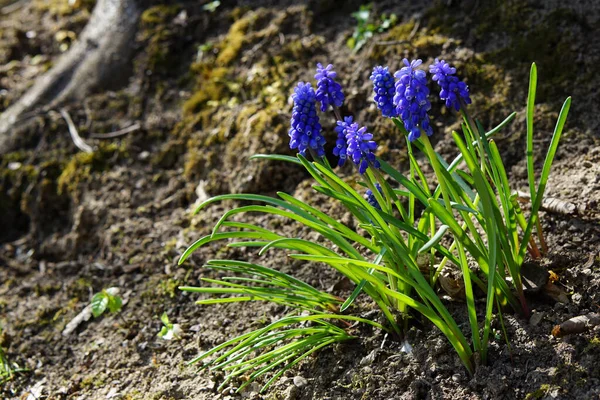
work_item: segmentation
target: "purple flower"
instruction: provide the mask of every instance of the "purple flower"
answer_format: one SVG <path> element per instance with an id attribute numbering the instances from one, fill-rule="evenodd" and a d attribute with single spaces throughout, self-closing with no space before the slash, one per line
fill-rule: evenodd
<path id="1" fill-rule="evenodd" d="M 378 66 L 374 68 L 370 78 L 373 82 L 373 89 L 375 93 L 374 99 L 379 109 L 381 110 L 384 117 L 397 117 L 398 115 L 396 108 L 393 102 L 395 91 L 395 82 L 391 73 L 389 72 L 388 67 Z"/>
<path id="2" fill-rule="evenodd" d="M 381 207 L 378 202 L 372 190 L 371 189 L 367 189 L 366 193 L 367 199 L 366 199 L 369 204 L 375 208 L 381 210 Z M 376 183 L 376 187 L 379 192 L 382 193 L 382 189 L 379 183 Z"/>
<path id="3" fill-rule="evenodd" d="M 318 156 L 322 156 L 325 154 L 324 147 L 325 140 L 321 133 L 321 126 L 317 115 L 315 93 L 313 89 L 309 83 L 299 82 L 294 91 L 293 98 L 294 104 L 291 121 L 291 127 L 289 131 L 291 149 L 298 149 L 299 153 L 305 156 L 306 150 L 310 148 L 315 151 Z"/>
<path id="4" fill-rule="evenodd" d="M 347 117 L 342 121 L 338 121 L 335 130 L 338 134 L 338 138 L 333 153 L 340 158 L 338 165 L 343 165 L 348 157 L 359 169 L 359 173 L 363 175 L 370 163 L 374 168 L 379 168 L 379 163 L 376 159 L 374 152 L 377 147 L 376 142 L 372 140 L 373 134 L 366 132 L 367 127 L 359 127 L 358 123 L 354 122 L 352 117 Z"/>
<path id="5" fill-rule="evenodd" d="M 316 100 L 320 102 L 320 108 L 322 112 L 326 111 L 329 104 L 336 107 L 340 107 L 343 103 L 345 97 L 341 90 L 341 85 L 334 80 L 337 75 L 333 68 L 332 64 L 327 65 L 324 69 L 321 63 L 317 63 L 317 72 L 314 76 L 317 82 Z"/>
<path id="6" fill-rule="evenodd" d="M 427 98 L 429 91 L 427 87 L 426 75 L 425 71 L 415 69 L 423 62 L 419 59 L 409 63 L 407 59 L 403 59 L 405 67 L 395 73 L 395 77 L 398 79 L 395 84 L 396 89 L 396 93 L 393 100 L 396 105 L 396 111 L 402 120 L 407 131 L 409 140 L 413 141 L 420 137 L 421 128 L 429 137 L 434 133 L 429 122 L 428 110 L 429 112 L 431 105 Z"/>
<path id="7" fill-rule="evenodd" d="M 454 74 L 456 73 L 456 69 L 449 64 L 442 60 L 435 59 L 435 63 L 430 66 L 430 73 L 433 75 L 432 79 L 437 82 L 441 89 L 440 94 L 440 99 L 445 101 L 446 107 L 453 108 L 457 111 L 460 111 L 461 99 L 466 104 L 471 104 L 468 87 L 464 82 L 459 80 Z"/>

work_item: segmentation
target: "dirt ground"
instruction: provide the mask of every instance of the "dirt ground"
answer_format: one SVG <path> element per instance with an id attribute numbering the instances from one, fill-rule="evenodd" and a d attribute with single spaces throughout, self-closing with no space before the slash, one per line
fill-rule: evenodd
<path id="1" fill-rule="evenodd" d="M 356 25 L 351 16 L 363 3 L 359 1 L 312 0 L 308 2 L 264 1 L 222 1 L 214 12 L 204 9 L 204 1 L 148 2 L 139 24 L 129 81 L 123 86 L 65 105 L 84 140 L 96 149 L 92 154 L 81 153 L 74 145 L 58 111 L 38 115 L 16 151 L 0 156 L 0 341 L 10 360 L 28 369 L 0 387 L 0 397 L 10 399 L 452 399 L 600 399 L 600 328 L 558 339 L 551 335 L 552 327 L 572 317 L 600 311 L 600 76 L 596 70 L 600 51 L 600 3 L 593 1 L 374 1 L 371 14 L 396 13 L 399 22 L 386 32 L 378 33 L 356 54 L 345 46 Z M 519 116 L 496 138 L 515 189 L 526 188 L 525 143 L 525 105 L 530 62 L 538 64 L 539 88 L 536 110 L 536 165 L 541 165 L 563 99 L 573 95 L 573 104 L 546 194 L 570 205 L 570 211 L 550 210 L 540 213 L 550 252 L 540 265 L 557 274 L 562 299 L 539 293 L 528 297 L 534 314 L 530 322 L 505 314 L 511 349 L 499 336 L 491 345 L 489 365 L 479 366 L 474 376 L 469 376 L 443 335 L 427 323 L 408 331 L 413 354 L 401 353 L 399 344 L 376 330 L 362 329 L 357 340 L 324 349 L 289 372 L 261 396 L 255 387 L 236 395 L 233 387 L 217 391 L 222 376 L 185 365 L 200 352 L 285 313 L 282 308 L 260 303 L 198 306 L 194 296 L 178 291 L 180 285 L 194 285 L 213 272 L 202 269 L 203 261 L 218 256 L 259 262 L 286 271 L 321 289 L 346 297 L 352 289 L 340 284 L 340 277 L 323 265 L 290 261 L 283 253 L 271 252 L 264 256 L 215 244 L 201 249 L 180 268 L 176 260 L 189 243 L 206 234 L 231 203 L 218 204 L 193 217 L 191 213 L 200 198 L 229 192 L 271 194 L 282 190 L 313 203 L 347 223 L 348 217 L 340 208 L 312 190 L 308 175 L 296 166 L 247 160 L 254 153 L 294 154 L 288 149 L 289 95 L 298 80 L 311 80 L 316 62 L 333 63 L 348 99 L 341 110 L 369 127 L 380 143 L 379 155 L 400 168 L 407 167 L 404 142 L 390 121 L 380 117 L 372 101 L 370 70 L 381 63 L 398 70 L 403 57 L 423 59 L 426 65 L 438 56 L 454 64 L 470 86 L 473 102 L 470 110 L 489 129 L 515 110 Z M 16 100 L 76 39 L 89 18 L 95 2 L 86 0 L 73 7 L 65 0 L 29 0 L 8 11 L 0 0 L 0 113 Z M 125 302 L 120 318 L 112 314 L 84 321 L 66 336 L 65 328 L 89 303 L 94 292 L 117 286 Z M 455 154 L 449 133 L 458 127 L 456 116 L 437 104 L 433 108 L 436 150 L 449 159 Z M 255 223 L 294 237 L 312 237 L 307 230 L 285 221 L 251 216 Z M 183 340 L 170 343 L 157 337 L 162 312 L 184 327 Z M 329 144 L 335 139 L 333 117 L 321 119 Z M 372 316 L 376 306 L 361 298 L 357 312 Z M 141 128 L 117 137 L 100 136 L 138 123 Z M 466 322 L 463 304 L 455 304 L 456 319 Z M 339 173 L 353 180 L 349 167 Z"/>

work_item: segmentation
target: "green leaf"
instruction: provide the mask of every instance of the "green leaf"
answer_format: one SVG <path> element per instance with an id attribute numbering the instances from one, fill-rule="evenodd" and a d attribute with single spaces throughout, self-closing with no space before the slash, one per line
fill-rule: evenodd
<path id="1" fill-rule="evenodd" d="M 92 308 L 92 313 L 94 317 L 98 317 L 104 313 L 107 308 L 109 301 L 108 294 L 104 291 L 97 293 L 93 296 L 91 304 Z"/>
<path id="2" fill-rule="evenodd" d="M 120 311 L 122 307 L 122 299 L 118 295 L 114 295 L 114 296 L 109 294 L 108 297 L 108 307 L 109 311 L 114 313 Z"/>
<path id="3" fill-rule="evenodd" d="M 437 244 L 441 239 L 449 227 L 448 225 L 442 225 L 437 231 L 433 237 L 418 250 L 418 253 L 423 253 L 429 250 Z"/>
<path id="4" fill-rule="evenodd" d="M 289 162 L 300 165 L 302 165 L 301 161 L 296 157 L 291 156 L 274 154 L 275 155 L 267 154 L 258 154 L 254 155 L 249 158 L 250 160 L 259 159 L 278 161 L 282 161 Z"/>
<path id="5" fill-rule="evenodd" d="M 167 327 L 171 324 L 170 323 L 168 316 L 166 312 L 163 312 L 163 313 L 160 318 L 163 324 Z"/>
<path id="6" fill-rule="evenodd" d="M 158 336 L 162 338 L 163 337 L 168 333 L 169 329 L 169 327 L 165 326 L 163 326 L 160 331 L 157 335 Z"/>
<path id="7" fill-rule="evenodd" d="M 568 97 L 565 101 L 560 112 L 551 141 L 543 166 L 539 184 L 535 198 L 532 198 L 532 205 L 531 214 L 524 234 L 519 253 L 519 264 L 523 261 L 531 233 L 537 219 L 537 214 L 541 206 L 542 201 L 550 171 L 565 123 L 570 109 L 571 101 L 571 97 Z"/>
<path id="8" fill-rule="evenodd" d="M 219 0 L 214 0 L 216 1 L 207 2 L 209 3 L 204 4 L 202 8 L 207 11 L 211 13 L 215 12 L 218 7 L 219 7 L 221 3 Z"/>
<path id="9" fill-rule="evenodd" d="M 534 163 L 533 156 L 533 132 L 534 112 L 537 81 L 537 71 L 536 64 L 533 63 L 530 70 L 530 78 L 528 95 L 526 123 L 527 127 L 527 150 L 526 157 L 527 161 L 528 183 L 529 183 L 531 199 L 535 199 L 536 195 L 535 188 Z"/>

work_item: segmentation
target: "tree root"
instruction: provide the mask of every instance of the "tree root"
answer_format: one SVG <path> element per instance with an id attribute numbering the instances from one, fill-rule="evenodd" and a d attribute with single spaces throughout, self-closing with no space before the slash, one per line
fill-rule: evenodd
<path id="1" fill-rule="evenodd" d="M 61 56 L 51 70 L 36 80 L 34 84 L 19 100 L 0 115 L 0 155 L 11 151 L 18 146 L 21 132 L 27 121 L 31 121 L 31 117 L 58 107 L 70 100 L 82 99 L 97 87 L 115 87 L 129 77 L 129 68 L 127 68 L 133 52 L 133 43 L 141 10 L 136 0 L 98 0 L 88 23 L 75 43 L 68 52 Z"/>

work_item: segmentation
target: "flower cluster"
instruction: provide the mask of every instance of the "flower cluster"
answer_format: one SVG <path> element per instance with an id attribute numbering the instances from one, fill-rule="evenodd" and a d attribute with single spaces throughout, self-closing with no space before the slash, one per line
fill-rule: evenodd
<path id="1" fill-rule="evenodd" d="M 387 66 L 375 66 L 370 76 L 375 94 L 374 99 L 383 116 L 401 119 L 408 134 L 408 140 L 413 141 L 419 138 L 422 130 L 428 137 L 433 134 L 428 113 L 431 107 L 428 97 L 429 93 L 426 72 L 418 68 L 423 62 L 419 59 L 410 61 L 403 59 L 404 66 L 392 76 Z M 320 102 L 320 111 L 326 111 L 329 106 L 340 107 L 345 99 L 340 84 L 334 80 L 337 76 L 331 64 L 324 67 L 319 62 L 315 76 L 317 82 L 316 93 L 309 83 L 300 82 L 296 88 L 293 96 L 294 106 L 289 134 L 290 138 L 290 148 L 299 150 L 300 154 L 305 155 L 308 148 L 319 157 L 325 156 L 324 148 L 325 140 L 321 133 L 321 127 L 316 110 L 316 101 Z M 333 152 L 339 158 L 338 165 L 343 166 L 348 158 L 359 167 L 359 171 L 362 175 L 370 164 L 377 169 L 379 165 L 374 154 L 377 147 L 372 134 L 368 133 L 366 127 L 360 127 L 351 117 L 338 121 L 335 130 L 338 135 Z M 462 104 L 471 104 L 467 85 L 455 76 L 456 70 L 443 60 L 436 59 L 429 69 L 432 77 L 441 87 L 440 98 L 445 101 L 446 106 L 459 110 Z"/>
<path id="2" fill-rule="evenodd" d="M 395 93 L 395 82 L 391 73 L 389 71 L 387 67 L 378 66 L 374 68 L 370 78 L 373 82 L 373 89 L 375 93 L 374 99 L 378 107 L 381 111 L 384 117 L 397 117 L 398 115 L 396 108 L 393 102 L 393 100 Z"/>
<path id="3" fill-rule="evenodd" d="M 333 71 L 333 66 L 331 63 L 324 68 L 319 62 L 317 65 L 317 72 L 314 76 L 317 82 L 316 100 L 320 102 L 320 108 L 322 112 L 326 111 L 329 104 L 336 107 L 340 107 L 343 103 L 345 97 L 341 89 L 341 85 L 334 80 L 337 75 L 335 71 Z"/>
<path id="4" fill-rule="evenodd" d="M 429 122 L 428 110 L 429 112 L 431 105 L 427 98 L 429 91 L 427 87 L 426 72 L 416 69 L 422 62 L 420 59 L 409 62 L 406 58 L 402 62 L 406 65 L 394 75 L 398 80 L 395 85 L 396 91 L 394 98 L 398 115 L 400 116 L 408 133 L 409 140 L 413 141 L 420 137 L 421 128 L 429 137 L 434 133 Z"/>
<path id="5" fill-rule="evenodd" d="M 315 93 L 313 89 L 309 83 L 299 82 L 295 89 L 293 96 L 294 106 L 291 121 L 291 127 L 289 131 L 290 141 L 290 148 L 299 150 L 300 154 L 306 155 L 307 149 L 312 149 L 319 156 L 325 155 L 324 146 L 325 140 L 321 133 L 321 126 L 317 115 Z"/>
<path id="6" fill-rule="evenodd" d="M 367 188 L 366 193 L 366 199 L 369 204 L 375 208 L 381 210 L 381 207 L 378 202 L 372 190 Z M 376 187 L 379 192 L 382 193 L 382 189 L 379 183 L 376 183 Z"/>
<path id="7" fill-rule="evenodd" d="M 360 174 L 364 174 L 370 163 L 374 168 L 379 168 L 379 163 L 376 159 L 374 152 L 377 147 L 377 143 L 373 140 L 373 135 L 367 132 L 367 127 L 359 127 L 358 123 L 354 122 L 352 117 L 347 117 L 342 121 L 338 121 L 335 130 L 338 134 L 338 139 L 334 150 L 334 154 L 341 158 L 338 165 L 344 165 L 346 158 L 350 158 L 354 164 L 358 166 Z"/>
<path id="8" fill-rule="evenodd" d="M 439 93 L 440 99 L 445 101 L 446 107 L 453 108 L 457 111 L 460 111 L 461 99 L 466 104 L 471 104 L 468 87 L 464 82 L 459 80 L 454 74 L 456 73 L 456 69 L 443 60 L 435 59 L 435 63 L 430 66 L 430 72 L 432 75 L 432 80 L 436 81 L 441 88 L 440 95 Z"/>

